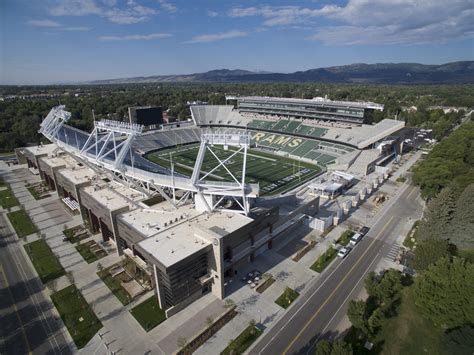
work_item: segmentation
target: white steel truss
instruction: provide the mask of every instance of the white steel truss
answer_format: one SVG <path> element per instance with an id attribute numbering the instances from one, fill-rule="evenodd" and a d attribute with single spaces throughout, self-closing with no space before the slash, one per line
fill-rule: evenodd
<path id="1" fill-rule="evenodd" d="M 76 143 L 71 145 L 67 136 L 67 130 L 72 128 L 64 125 L 72 115 L 64 110 L 65 106 L 58 106 L 53 108 L 41 124 L 40 132 L 62 150 L 91 169 L 98 175 L 104 175 L 111 179 L 148 196 L 158 193 L 174 207 L 186 204 L 189 199 L 199 194 L 207 206 L 208 211 L 218 210 L 248 214 L 249 208 L 248 199 L 258 197 L 259 185 L 245 183 L 246 152 L 250 142 L 250 136 L 243 134 L 202 134 L 205 150 L 199 153 L 200 157 L 209 148 L 213 154 L 212 145 L 235 146 L 239 152 L 244 154 L 242 177 L 240 181 L 225 165 L 229 159 L 221 160 L 219 166 L 224 163 L 224 170 L 229 172 L 234 182 L 214 181 L 207 181 L 194 171 L 191 178 L 175 175 L 172 168 L 172 175 L 149 171 L 134 165 L 134 157 L 132 150 L 133 139 L 142 132 L 142 126 L 106 120 L 94 123 L 94 131 L 89 134 L 75 129 Z M 226 198 L 235 201 L 241 210 L 226 210 L 222 205 Z M 79 144 L 77 133 L 87 137 L 84 144 Z M 179 189 L 181 198 L 176 199 L 176 193 Z M 126 159 L 127 153 L 130 153 L 130 162 Z M 203 155 L 199 165 L 199 172 L 202 165 Z"/>
<path id="2" fill-rule="evenodd" d="M 44 120 L 41 122 L 39 132 L 51 141 L 56 143 L 58 133 L 62 127 L 71 117 L 71 113 L 64 110 L 66 106 L 62 105 L 58 105 L 60 106 L 53 107 Z"/>
<path id="3" fill-rule="evenodd" d="M 82 148 L 80 154 L 94 158 L 97 163 L 103 163 L 105 158 L 110 162 L 115 169 L 122 171 L 124 168 L 123 161 L 127 153 L 130 153 L 130 158 L 134 157 L 131 150 L 133 141 L 137 135 L 141 134 L 143 130 L 143 125 L 132 124 L 109 120 L 94 122 L 94 130 L 89 136 L 86 142 Z"/>
<path id="4" fill-rule="evenodd" d="M 193 185 L 196 189 L 197 194 L 199 194 L 208 211 L 213 211 L 221 204 L 226 197 L 231 197 L 237 204 L 241 210 L 229 210 L 227 211 L 243 213 L 247 215 L 249 211 L 249 203 L 247 194 L 245 181 L 247 157 L 247 151 L 250 145 L 250 134 L 223 134 L 203 134 L 201 137 L 201 142 L 191 179 Z M 241 174 L 240 180 L 236 175 L 236 171 L 232 172 L 225 165 L 233 158 L 239 154 L 243 155 Z M 223 168 L 231 179 L 231 185 L 227 182 L 225 183 L 205 180 L 221 167 Z M 226 150 L 230 146 L 236 148 L 226 159 L 220 159 L 213 149 L 213 145 L 224 146 Z M 207 172 L 202 172 L 202 166 L 207 151 L 216 159 L 217 164 Z M 211 194 L 217 196 L 215 203 L 209 204 L 203 196 Z M 236 191 L 241 193 L 236 195 Z M 238 200 L 241 199 L 242 203 Z"/>

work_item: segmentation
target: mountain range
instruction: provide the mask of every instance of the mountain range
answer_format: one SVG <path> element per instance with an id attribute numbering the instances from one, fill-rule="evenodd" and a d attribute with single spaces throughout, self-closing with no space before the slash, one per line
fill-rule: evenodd
<path id="1" fill-rule="evenodd" d="M 231 70 L 227 69 L 212 70 L 207 72 L 201 73 L 174 75 L 162 75 L 142 77 L 136 77 L 102 80 L 87 82 L 87 84 L 113 84 L 136 83 L 153 83 L 168 82 L 179 83 L 220 82 L 224 83 L 263 82 L 301 82 L 378 84 L 474 84 L 474 61 L 460 61 L 437 65 L 428 65 L 416 63 L 388 63 L 368 64 L 360 63 L 348 65 L 319 68 L 289 73 L 256 72 L 238 69 Z"/>

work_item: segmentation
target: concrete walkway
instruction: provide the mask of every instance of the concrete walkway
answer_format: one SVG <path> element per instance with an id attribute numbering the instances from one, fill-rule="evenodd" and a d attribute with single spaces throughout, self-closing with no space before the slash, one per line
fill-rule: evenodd
<path id="1" fill-rule="evenodd" d="M 190 339 L 200 332 L 206 325 L 207 317 L 216 318 L 224 312 L 224 303 L 209 294 L 196 301 L 193 305 L 178 313 L 153 329 L 147 334 L 128 310 L 154 295 L 153 291 L 146 293 L 127 306 L 123 306 L 120 302 L 97 275 L 97 265 L 100 262 L 104 269 L 122 259 L 114 252 L 90 264 L 86 263 L 73 244 L 63 241 L 62 230 L 82 224 L 81 216 L 69 214 L 54 192 L 47 198 L 38 201 L 34 199 L 26 188 L 25 184 L 40 182 L 40 177 L 31 175 L 23 166 L 15 166 L 14 171 L 11 167 L 4 177 L 22 206 L 37 226 L 40 232 L 24 237 L 19 241 L 22 245 L 37 240 L 40 234 L 44 234 L 46 242 L 57 257 L 66 272 L 71 272 L 75 283 L 104 326 L 79 353 L 88 354 L 110 354 L 110 352 L 128 354 L 169 354 L 177 349 L 177 338 L 181 336 Z M 55 289 L 59 290 L 71 284 L 66 275 L 56 279 Z M 99 240 L 101 235 L 96 235 L 81 241 L 81 244 L 90 239 Z M 51 295 L 51 290 L 46 287 L 45 292 L 47 296 Z M 72 343 L 72 339 L 64 327 L 65 332 Z M 21 209 L 16 207 L 11 210 Z"/>
<path id="2" fill-rule="evenodd" d="M 100 262 L 105 268 L 121 260 L 118 256 L 114 253 L 88 265 L 72 244 L 62 240 L 63 236 L 62 232 L 65 227 L 69 228 L 81 224 L 80 216 L 72 216 L 67 213 L 55 193 L 50 197 L 36 201 L 25 187 L 26 183 L 39 182 L 39 177 L 31 175 L 27 170 L 23 170 L 3 175 L 20 203 L 38 228 L 40 234 L 44 234 L 46 241 L 66 271 L 72 273 L 75 283 L 87 301 L 92 307 L 104 326 L 85 348 L 78 352 L 88 354 L 92 352 L 99 354 L 107 351 L 105 344 L 107 344 L 109 350 L 115 352 L 123 351 L 125 353 L 144 353 L 158 350 L 156 343 L 152 340 L 123 305 L 119 301 L 97 275 L 97 263 Z M 57 289 L 62 289 L 70 284 L 66 276 L 57 279 Z M 21 242 L 25 244 L 40 238 L 36 234 L 25 237 Z"/>

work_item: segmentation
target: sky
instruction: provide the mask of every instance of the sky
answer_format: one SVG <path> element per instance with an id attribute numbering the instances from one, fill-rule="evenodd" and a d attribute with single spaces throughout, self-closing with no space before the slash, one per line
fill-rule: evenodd
<path id="1" fill-rule="evenodd" d="M 248 0 L 0 0 L 0 84 L 36 84 L 69 83 L 125 77 L 195 73 L 224 68 L 274 72 L 287 72 L 354 63 L 414 62 L 428 64 L 441 64 L 454 61 L 474 59 L 474 0 L 350 0 L 342 1 L 320 0 L 270 0 L 265 2 Z"/>

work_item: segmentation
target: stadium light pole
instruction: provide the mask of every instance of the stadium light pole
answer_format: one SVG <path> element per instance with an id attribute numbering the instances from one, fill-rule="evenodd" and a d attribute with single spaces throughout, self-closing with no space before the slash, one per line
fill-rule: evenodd
<path id="1" fill-rule="evenodd" d="M 174 166 L 172 158 L 172 152 L 170 152 L 170 160 L 171 168 L 172 184 L 173 202 L 174 203 L 176 203 L 175 189 L 174 174 Z"/>

